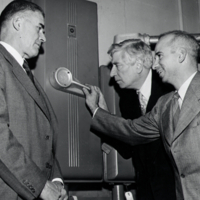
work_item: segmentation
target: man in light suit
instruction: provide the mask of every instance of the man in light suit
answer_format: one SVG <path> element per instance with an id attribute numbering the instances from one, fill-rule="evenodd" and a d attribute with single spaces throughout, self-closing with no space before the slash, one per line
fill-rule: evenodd
<path id="1" fill-rule="evenodd" d="M 30 69 L 22 67 L 26 59 L 32 58 L 38 55 L 40 47 L 46 40 L 44 33 L 44 13 L 40 7 L 33 3 L 26 1 L 12 1 L 2 12 L 0 18 L 1 37 L 0 46 L 0 199 L 5 200 L 14 200 L 25 199 L 29 200 L 36 199 L 54 200 L 67 199 L 66 191 L 63 186 L 61 172 L 57 161 L 55 157 L 57 131 L 58 131 L 56 118 L 52 108 L 48 99 L 42 88 L 38 82 L 33 76 Z"/>
<path id="2" fill-rule="evenodd" d="M 150 111 L 156 103 L 159 97 L 173 90 L 172 86 L 167 84 L 163 84 L 157 73 L 153 70 L 151 70 L 153 63 L 153 56 L 149 45 L 138 39 L 130 39 L 119 43 L 120 44 L 113 44 L 110 48 L 108 52 L 112 59 L 113 66 L 109 75 L 114 78 L 122 89 L 117 91 L 120 97 L 120 109 L 122 116 L 126 119 L 135 119 L 141 116 L 143 111 L 145 113 Z M 161 139 L 155 141 L 144 145 L 139 145 L 132 147 L 132 151 L 133 163 L 136 170 L 137 196 L 137 200 L 171 200 L 175 199 L 175 184 L 172 166 L 164 149 Z M 141 104 L 137 93 L 144 95 L 145 105 Z M 144 110 L 140 107 L 144 106 Z"/>
<path id="3" fill-rule="evenodd" d="M 154 67 L 163 81 L 171 84 L 175 87 L 176 91 L 167 94 L 161 97 L 151 111 L 145 115 L 135 120 L 126 120 L 120 117 L 115 116 L 104 110 L 106 103 L 98 87 L 90 86 L 91 92 L 84 90 L 86 97 L 86 102 L 89 108 L 94 115 L 91 126 L 92 130 L 102 134 L 116 138 L 132 145 L 141 144 L 154 141 L 161 137 L 163 143 L 166 151 L 171 161 L 175 175 L 176 197 L 177 200 L 189 199 L 198 200 L 200 196 L 200 159 L 199 155 L 200 149 L 200 126 L 200 72 L 197 72 L 197 61 L 199 45 L 194 37 L 187 33 L 182 31 L 173 31 L 161 35 L 155 49 L 155 60 Z"/>

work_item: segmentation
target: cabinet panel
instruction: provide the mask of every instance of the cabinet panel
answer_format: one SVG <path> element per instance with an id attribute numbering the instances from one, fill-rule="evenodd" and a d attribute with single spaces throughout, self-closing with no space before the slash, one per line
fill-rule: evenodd
<path id="1" fill-rule="evenodd" d="M 73 76 L 77 78 L 82 83 L 87 83 L 95 85 L 98 85 L 98 45 L 97 22 L 97 5 L 91 2 L 75 0 L 61 0 L 57 1 L 53 0 L 36 0 L 34 2 L 41 6 L 45 12 L 45 25 L 47 42 L 44 45 L 44 52 L 38 57 L 37 66 L 34 72 L 36 77 L 37 77 L 44 88 L 50 100 L 58 118 L 60 132 L 57 143 L 58 142 L 57 155 L 66 182 L 102 181 L 102 162 L 101 139 L 94 134 L 90 132 L 90 127 L 91 117 L 85 105 L 85 99 L 75 95 L 56 90 L 50 85 L 49 78 L 56 69 L 60 67 L 64 67 L 70 70 Z"/>

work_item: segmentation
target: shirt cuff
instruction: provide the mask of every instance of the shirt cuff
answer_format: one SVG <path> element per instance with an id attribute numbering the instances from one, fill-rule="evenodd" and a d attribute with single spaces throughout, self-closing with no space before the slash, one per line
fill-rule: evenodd
<path id="1" fill-rule="evenodd" d="M 93 115 L 94 116 L 92 117 L 93 119 L 96 113 L 99 108 L 100 107 L 97 107 L 94 112 Z"/>
<path id="2" fill-rule="evenodd" d="M 58 181 L 56 182 L 60 182 L 63 186 L 64 189 L 64 183 L 62 179 L 60 178 L 55 178 L 51 181 L 53 182 Z"/>

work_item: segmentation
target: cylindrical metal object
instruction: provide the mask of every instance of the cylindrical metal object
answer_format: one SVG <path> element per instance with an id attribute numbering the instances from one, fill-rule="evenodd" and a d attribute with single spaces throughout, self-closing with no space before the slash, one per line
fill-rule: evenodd
<path id="1" fill-rule="evenodd" d="M 134 33 L 131 33 L 127 34 L 123 34 L 115 35 L 114 38 L 113 43 L 119 43 L 125 40 L 132 39 L 140 39 L 146 43 L 149 44 L 156 44 L 158 42 L 159 38 L 159 36 L 150 36 L 147 34 Z M 194 34 L 190 34 L 193 35 L 195 37 L 198 42 L 200 42 L 200 33 L 196 33 Z"/>
<path id="2" fill-rule="evenodd" d="M 150 44 L 156 44 L 158 42 L 159 36 L 150 36 L 149 40 Z M 193 35 L 195 37 L 198 42 L 200 42 L 200 34 L 190 34 Z"/>
<path id="3" fill-rule="evenodd" d="M 150 44 L 156 44 L 158 41 L 159 36 L 150 36 L 149 40 Z"/>
<path id="4" fill-rule="evenodd" d="M 122 185 L 118 184 L 120 185 L 115 185 L 113 186 L 112 195 L 112 200 L 125 200 L 124 187 L 124 185 Z"/>

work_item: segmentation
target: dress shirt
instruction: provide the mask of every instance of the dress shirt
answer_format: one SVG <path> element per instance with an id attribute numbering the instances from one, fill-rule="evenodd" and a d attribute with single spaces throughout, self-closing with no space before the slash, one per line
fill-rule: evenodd
<path id="1" fill-rule="evenodd" d="M 20 54 L 10 45 L 2 41 L 0 41 L 0 44 L 4 46 L 8 52 L 12 55 L 22 68 L 25 72 L 26 73 L 25 69 L 23 67 L 24 60 Z M 52 180 L 52 182 L 57 181 L 61 182 L 64 186 L 62 179 L 58 178 L 56 178 Z"/>
<path id="2" fill-rule="evenodd" d="M 24 71 L 25 71 L 22 66 L 23 66 L 24 60 L 20 54 L 10 45 L 4 42 L 0 41 L 0 44 L 4 46 L 8 52 L 12 55 L 22 68 Z"/>
<path id="3" fill-rule="evenodd" d="M 178 93 L 180 97 L 178 101 L 179 101 L 179 105 L 181 109 L 182 103 L 183 101 L 188 88 L 193 78 L 197 72 L 197 71 L 191 75 L 182 85 L 179 89 L 178 92 Z"/>
<path id="4" fill-rule="evenodd" d="M 151 93 L 152 81 L 152 70 L 150 70 L 145 81 L 142 86 L 138 91 L 139 92 L 144 96 L 146 103 L 147 106 Z"/>

